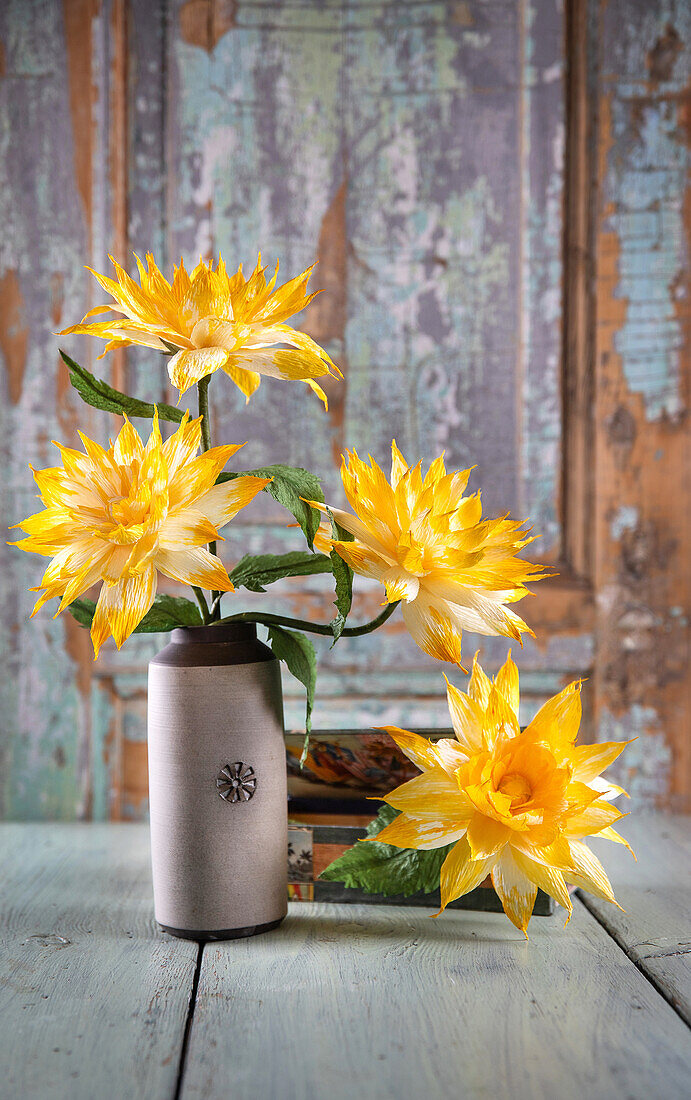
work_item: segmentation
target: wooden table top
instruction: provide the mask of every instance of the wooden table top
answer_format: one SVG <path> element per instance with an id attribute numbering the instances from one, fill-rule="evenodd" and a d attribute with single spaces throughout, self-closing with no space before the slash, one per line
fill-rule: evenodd
<path id="1" fill-rule="evenodd" d="M 691 819 L 632 816 L 623 830 L 638 852 L 638 863 L 620 846 L 598 842 L 624 913 L 604 902 L 576 897 L 572 922 L 564 929 L 564 912 L 531 921 L 529 942 L 501 915 L 454 911 L 433 922 L 427 909 L 294 903 L 279 930 L 251 939 L 200 946 L 162 934 L 153 920 L 147 827 L 123 824 L 2 824 L 2 950 L 0 997 L 0 1095 L 17 1100 L 123 1100 L 216 1100 L 352 1100 L 356 1098 L 491 1098 L 495 1100 L 605 1100 L 611 1098 L 681 1100 L 691 1089 L 691 885 Z"/>

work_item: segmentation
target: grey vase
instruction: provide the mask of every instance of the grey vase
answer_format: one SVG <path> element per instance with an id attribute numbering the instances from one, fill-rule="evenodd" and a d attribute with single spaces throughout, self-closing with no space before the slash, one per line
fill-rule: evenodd
<path id="1" fill-rule="evenodd" d="M 164 930 L 175 935 L 198 940 L 235 938 L 265 932 L 279 924 L 287 912 L 287 787 L 280 666 L 270 649 L 257 640 L 254 624 L 234 624 L 173 630 L 170 643 L 150 662 L 148 688 L 148 737 L 150 816 L 155 917 Z"/>

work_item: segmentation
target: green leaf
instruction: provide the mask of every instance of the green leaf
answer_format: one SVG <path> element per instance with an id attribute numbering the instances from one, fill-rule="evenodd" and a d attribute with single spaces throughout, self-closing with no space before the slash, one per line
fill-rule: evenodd
<path id="1" fill-rule="evenodd" d="M 305 536 L 310 549 L 313 549 L 313 540 L 319 526 L 319 513 L 305 502 L 305 498 L 322 502 L 324 498 L 318 477 L 305 469 L 278 464 L 246 471 L 220 473 L 216 483 L 221 483 L 248 474 L 263 477 L 270 477 L 274 479 L 263 489 L 290 511 L 297 520 Z"/>
<path id="2" fill-rule="evenodd" d="M 186 598 L 162 594 L 156 596 L 154 604 L 132 633 L 152 633 L 167 632 L 177 627 L 202 625 L 202 619 L 197 605 Z M 90 599 L 80 598 L 69 605 L 69 610 L 79 624 L 90 629 L 95 612 L 96 604 Z"/>
<path id="3" fill-rule="evenodd" d="M 245 555 L 230 573 L 230 578 L 235 587 L 244 587 L 254 592 L 265 592 L 265 586 L 285 577 L 305 576 L 330 572 L 332 567 L 329 559 L 326 555 L 300 551 L 279 555 Z"/>
<path id="4" fill-rule="evenodd" d="M 69 371 L 70 382 L 80 395 L 84 402 L 91 406 L 104 411 L 136 417 L 152 418 L 156 408 L 161 419 L 177 423 L 181 422 L 184 414 L 182 410 L 163 403 L 152 404 L 129 396 L 115 389 L 103 380 L 98 379 L 85 368 L 76 363 L 61 349 L 60 354 Z"/>
<path id="5" fill-rule="evenodd" d="M 331 568 L 335 579 L 336 591 L 336 598 L 334 602 L 337 613 L 330 625 L 334 638 L 333 646 L 340 637 L 346 624 L 347 617 L 352 605 L 353 570 L 340 556 L 334 549 L 330 551 Z M 335 520 L 331 511 L 327 507 L 327 512 L 331 522 L 332 536 L 340 541 L 353 541 L 353 536 L 339 525 Z"/>
<path id="6" fill-rule="evenodd" d="M 86 598 L 79 598 L 68 605 L 68 609 L 76 621 L 83 627 L 90 628 L 95 612 L 96 605 L 94 601 Z"/>
<path id="7" fill-rule="evenodd" d="M 358 888 L 367 893 L 374 893 L 386 896 L 402 895 L 407 897 L 419 893 L 431 893 L 439 888 L 441 866 L 453 845 L 426 851 L 399 848 L 375 841 L 359 841 L 325 869 L 319 877 L 327 881 L 341 882 L 348 888 Z M 368 837 L 375 836 L 400 813 L 386 804 L 380 810 L 378 816 L 367 828 Z"/>
<path id="8" fill-rule="evenodd" d="M 286 664 L 290 673 L 303 684 L 306 690 L 306 734 L 300 762 L 302 764 L 306 758 L 312 724 L 312 714 L 315 695 L 317 667 L 316 655 L 313 644 L 305 635 L 276 626 L 269 626 L 268 631 L 269 643 L 275 655 Z"/>
<path id="9" fill-rule="evenodd" d="M 190 627 L 203 625 L 200 612 L 196 603 L 185 598 L 162 594 L 156 596 L 152 607 L 137 627 L 133 633 L 149 633 L 166 632 L 176 627 Z"/>

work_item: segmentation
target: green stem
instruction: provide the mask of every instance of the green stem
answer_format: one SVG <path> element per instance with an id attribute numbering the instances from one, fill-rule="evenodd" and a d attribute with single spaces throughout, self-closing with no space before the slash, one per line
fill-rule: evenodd
<path id="1" fill-rule="evenodd" d="M 205 452 L 211 449 L 211 442 L 210 421 L 208 392 L 211 375 L 207 375 L 201 379 L 197 384 L 198 398 L 198 413 L 202 418 L 202 447 Z"/>
<path id="2" fill-rule="evenodd" d="M 202 447 L 203 451 L 211 450 L 211 434 L 208 392 L 211 375 L 207 375 L 197 382 L 198 402 L 198 412 L 202 419 Z M 220 600 L 222 593 L 214 590 L 211 594 L 212 608 L 210 613 L 207 605 L 205 621 L 217 621 L 220 617 Z M 215 556 L 217 555 L 217 546 L 215 541 L 208 543 L 209 552 Z"/>
<path id="3" fill-rule="evenodd" d="M 269 626 L 274 625 L 329 636 L 333 633 L 330 624 L 324 624 L 267 613 L 251 611 L 233 615 L 219 620 L 223 624 L 235 622 L 252 622 Z M 400 600 L 386 605 L 383 611 L 374 619 L 360 626 L 346 627 L 343 631 L 341 637 L 358 637 L 373 632 L 391 617 Z"/>
<path id="4" fill-rule="evenodd" d="M 192 585 L 192 588 L 201 611 L 204 625 L 206 625 L 211 621 L 209 609 L 205 596 L 201 588 Z"/>

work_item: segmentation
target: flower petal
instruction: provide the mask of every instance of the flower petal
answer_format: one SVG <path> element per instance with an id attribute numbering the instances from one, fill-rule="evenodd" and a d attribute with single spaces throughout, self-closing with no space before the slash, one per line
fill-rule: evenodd
<path id="1" fill-rule="evenodd" d="M 497 690 L 501 693 L 516 716 L 518 715 L 520 697 L 519 684 L 519 674 L 518 669 L 511 657 L 511 650 L 509 650 L 505 663 L 499 670 L 495 678 L 495 683 Z"/>
<path id="2" fill-rule="evenodd" d="M 512 832 L 507 826 L 493 818 L 485 816 L 475 811 L 468 825 L 467 837 L 472 859 L 485 859 L 495 855 L 507 844 Z"/>
<path id="3" fill-rule="evenodd" d="M 631 741 L 619 742 L 602 742 L 591 745 L 579 745 L 574 747 L 571 756 L 573 767 L 573 779 L 587 784 L 613 763 Z"/>
<path id="4" fill-rule="evenodd" d="M 507 845 L 492 871 L 492 881 L 506 914 L 515 926 L 527 936 L 527 928 L 534 906 L 537 893 L 537 886 L 517 864 L 511 847 Z"/>
<path id="5" fill-rule="evenodd" d="M 182 350 L 171 357 L 168 363 L 168 370 L 171 383 L 179 390 L 181 395 L 194 384 L 204 377 L 213 373 L 228 362 L 229 354 L 226 350 L 218 347 L 200 348 L 192 350 Z"/>
<path id="6" fill-rule="evenodd" d="M 395 726 L 386 726 L 384 727 L 374 727 L 389 734 L 401 751 L 422 771 L 439 767 L 439 761 L 437 751 L 437 745 L 426 738 Z"/>
<path id="7" fill-rule="evenodd" d="M 517 614 L 503 606 L 502 598 L 507 598 L 505 593 L 484 593 L 474 588 L 441 579 L 430 573 L 423 582 L 431 600 L 437 603 L 444 601 L 453 617 L 459 630 L 465 629 L 484 635 L 509 636 L 520 642 L 521 633 L 529 632 L 529 628 Z"/>
<path id="8" fill-rule="evenodd" d="M 470 854 L 470 850 L 466 837 L 456 843 L 442 865 L 440 877 L 441 907 L 436 916 L 440 915 L 448 904 L 481 884 L 490 872 L 495 861 L 494 857 L 484 860 L 473 861 Z"/>
<path id="9" fill-rule="evenodd" d="M 390 567 L 389 563 L 368 546 L 355 541 L 347 542 L 332 540 L 330 546 L 358 575 L 380 580 Z"/>
<path id="10" fill-rule="evenodd" d="M 609 880 L 600 862 L 591 850 L 582 841 L 573 840 L 569 841 L 571 864 L 563 869 L 564 876 L 567 882 L 584 889 L 598 897 L 616 904 L 616 900 Z"/>
<path id="11" fill-rule="evenodd" d="M 139 435 L 127 418 L 116 439 L 113 452 L 113 456 L 117 465 L 126 466 L 137 460 L 142 460 L 144 453 L 144 447 Z"/>
<path id="12" fill-rule="evenodd" d="M 189 420 L 189 413 L 186 412 L 180 427 L 162 446 L 162 451 L 168 472 L 169 479 L 173 480 L 181 469 L 197 454 L 201 442 L 202 426 L 202 416 Z M 239 449 L 239 444 L 235 450 Z"/>
<path id="13" fill-rule="evenodd" d="M 603 799 L 610 800 L 623 796 L 629 800 L 630 796 L 626 790 L 603 777 L 597 777 L 589 782 L 589 786 Z"/>
<path id="14" fill-rule="evenodd" d="M 492 748 L 500 741 L 517 738 L 520 732 L 516 714 L 502 694 L 492 685 L 485 714 L 483 730 L 485 746 Z"/>
<path id="15" fill-rule="evenodd" d="M 466 824 L 471 814 L 471 810 L 459 789 L 457 783 L 442 768 L 434 767 L 398 787 L 392 792 L 384 796 L 384 801 L 395 808 L 414 816 L 426 817 L 430 812 L 445 818 L 454 818 L 459 825 Z"/>
<path id="16" fill-rule="evenodd" d="M 222 368 L 244 395 L 248 404 L 251 397 L 258 388 L 261 382 L 261 376 L 257 372 L 245 369 L 235 364 L 232 360 L 228 360 L 226 363 L 222 364 Z"/>
<path id="17" fill-rule="evenodd" d="M 559 694 L 547 700 L 531 721 L 525 731 L 534 740 L 543 742 L 556 751 L 566 749 L 571 750 L 579 729 L 581 716 L 580 680 L 567 685 Z"/>
<path id="18" fill-rule="evenodd" d="M 96 658 L 105 639 L 112 633 L 118 649 L 139 624 L 153 604 L 156 592 L 157 582 L 155 569 L 151 568 L 136 575 L 124 578 L 112 585 L 104 583 L 100 593 L 91 629 L 91 636 Z"/>
<path id="19" fill-rule="evenodd" d="M 272 479 L 259 477 L 252 475 L 243 475 L 226 482 L 215 486 L 197 500 L 196 507 L 208 517 L 213 525 L 220 527 L 235 517 L 241 509 L 251 502 L 254 498 Z"/>
<path id="20" fill-rule="evenodd" d="M 593 801 L 582 813 L 571 816 L 567 820 L 564 830 L 564 836 L 571 838 L 579 838 L 591 834 L 599 834 L 603 830 L 622 818 L 626 815 L 605 801 Z"/>
<path id="21" fill-rule="evenodd" d="M 404 570 L 397 567 L 392 567 L 382 574 L 380 580 L 385 585 L 387 602 L 391 603 L 401 601 L 410 602 L 417 597 L 420 585 L 419 579 Z"/>
<path id="22" fill-rule="evenodd" d="M 382 531 L 374 532 L 358 517 L 337 508 L 329 508 L 319 501 L 305 500 L 309 505 L 322 513 L 330 523 L 328 513 L 330 511 L 336 523 L 349 533 L 360 543 L 369 548 L 386 560 L 389 567 L 396 563 L 394 547 L 389 545 L 380 537 Z"/>
<path id="23" fill-rule="evenodd" d="M 238 449 L 236 445 L 222 445 L 213 448 L 188 461 L 169 482 L 169 510 L 174 511 L 185 505 L 197 505 L 198 498 L 213 488 L 220 472 L 229 459 Z"/>
<path id="24" fill-rule="evenodd" d="M 467 762 L 468 758 L 468 751 L 456 740 L 445 738 L 436 741 L 435 748 L 439 763 L 450 775 L 454 775 L 460 766 Z"/>
<path id="25" fill-rule="evenodd" d="M 512 855 L 516 864 L 532 882 L 553 898 L 568 911 L 570 918 L 572 911 L 572 904 L 563 874 L 559 869 L 530 859 L 523 851 L 512 849 Z"/>
<path id="26" fill-rule="evenodd" d="M 331 373 L 328 366 L 321 357 L 309 351 L 278 349 L 258 349 L 244 348 L 231 354 L 226 361 L 234 367 L 287 381 L 318 378 Z"/>
<path id="27" fill-rule="evenodd" d="M 631 846 L 625 838 L 611 827 L 606 828 L 601 830 L 597 835 L 598 839 L 603 838 L 624 845 L 636 860 L 636 856 Z"/>
<path id="28" fill-rule="evenodd" d="M 234 588 L 221 561 L 203 547 L 193 547 L 180 550 L 160 550 L 155 559 L 156 567 L 169 578 L 193 585 L 200 586 L 210 590 L 233 591 Z"/>
<path id="29" fill-rule="evenodd" d="M 478 651 L 476 651 L 473 660 L 473 664 L 470 678 L 468 686 L 468 695 L 476 702 L 483 712 L 487 709 L 492 685 L 478 661 Z"/>
<path id="30" fill-rule="evenodd" d="M 387 826 L 371 839 L 397 847 L 421 850 L 431 850 L 457 841 L 465 834 L 466 824 L 460 825 L 452 819 L 421 819 L 401 813 Z"/>
<path id="31" fill-rule="evenodd" d="M 483 736 L 484 715 L 483 710 L 477 702 L 468 694 L 462 692 L 448 681 L 445 676 L 447 687 L 447 699 L 453 727 L 458 742 L 466 751 L 467 755 L 484 750 L 485 746 Z"/>
<path id="32" fill-rule="evenodd" d="M 328 399 L 326 394 L 322 387 L 312 379 L 305 379 L 306 384 L 312 391 L 322 402 L 326 411 L 328 412 Z"/>
<path id="33" fill-rule="evenodd" d="M 452 619 L 436 606 L 431 606 L 421 589 L 417 599 L 412 602 L 402 604 L 402 613 L 407 628 L 413 639 L 422 651 L 439 660 L 448 661 L 461 667 L 461 649 L 462 633 L 456 627 Z"/>
<path id="34" fill-rule="evenodd" d="M 215 526 L 200 509 L 188 507 L 167 516 L 158 532 L 158 543 L 161 550 L 169 550 L 173 551 L 188 547 L 202 546 L 216 539 L 218 534 Z"/>
<path id="35" fill-rule="evenodd" d="M 394 438 L 391 445 L 392 456 L 390 482 L 392 487 L 396 488 L 400 480 L 408 470 L 408 465 L 402 455 Z"/>

